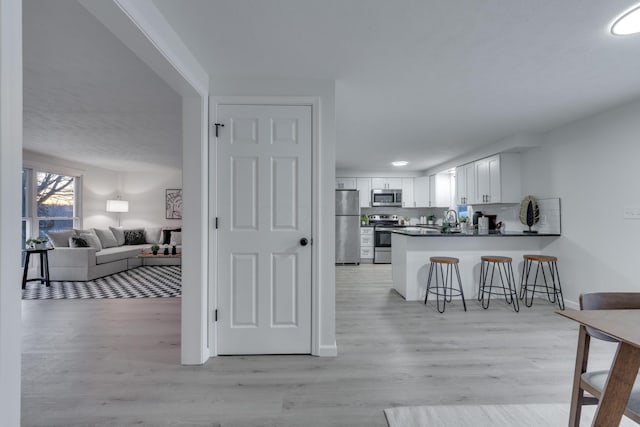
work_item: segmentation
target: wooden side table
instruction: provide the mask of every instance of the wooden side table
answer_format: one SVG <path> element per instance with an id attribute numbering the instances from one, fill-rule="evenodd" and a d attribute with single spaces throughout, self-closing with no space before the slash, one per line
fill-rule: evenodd
<path id="1" fill-rule="evenodd" d="M 24 266 L 23 276 L 22 283 L 22 289 L 25 289 L 27 282 L 36 281 L 40 281 L 41 284 L 44 283 L 48 286 L 50 286 L 49 266 L 48 259 L 48 251 L 55 249 L 53 248 L 44 248 L 42 249 L 25 249 L 24 251 L 26 254 Z M 27 279 L 30 257 L 33 254 L 40 254 L 40 277 L 29 279 Z"/>

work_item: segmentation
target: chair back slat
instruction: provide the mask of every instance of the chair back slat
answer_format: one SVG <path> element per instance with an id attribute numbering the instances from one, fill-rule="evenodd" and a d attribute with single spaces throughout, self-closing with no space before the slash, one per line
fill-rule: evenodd
<path id="1" fill-rule="evenodd" d="M 588 293 L 580 295 L 579 301 L 581 310 L 623 309 L 640 309 L 640 293 L 628 292 L 597 292 L 595 293 Z M 587 327 L 587 333 L 592 337 L 611 342 L 617 342 L 617 340 L 611 337 L 601 333 L 591 328 Z"/>

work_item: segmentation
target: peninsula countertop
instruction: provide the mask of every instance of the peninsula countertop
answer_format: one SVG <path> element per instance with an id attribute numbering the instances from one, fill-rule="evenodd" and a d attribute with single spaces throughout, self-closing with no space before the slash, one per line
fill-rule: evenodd
<path id="1" fill-rule="evenodd" d="M 510 232 L 504 233 L 492 231 L 486 234 L 476 232 L 462 233 L 442 233 L 438 230 L 422 230 L 410 227 L 402 229 L 392 229 L 392 248 L 391 254 L 393 287 L 407 301 L 424 300 L 429 268 L 429 258 L 435 256 L 445 256 L 459 258 L 461 280 L 465 295 L 472 296 L 476 294 L 479 278 L 481 257 L 485 255 L 504 256 L 512 258 L 515 263 L 513 268 L 521 268 L 518 263 L 525 254 L 553 254 L 553 243 L 561 238 L 561 234 L 525 233 L 515 228 Z"/>
<path id="2" fill-rule="evenodd" d="M 549 233 L 537 233 L 511 232 L 490 231 L 487 233 L 479 233 L 478 231 L 468 232 L 460 232 L 458 231 L 443 233 L 438 230 L 418 227 L 405 227 L 391 230 L 393 233 L 413 237 L 454 237 L 458 238 L 489 237 L 497 238 L 502 237 L 557 237 L 561 234 Z"/>

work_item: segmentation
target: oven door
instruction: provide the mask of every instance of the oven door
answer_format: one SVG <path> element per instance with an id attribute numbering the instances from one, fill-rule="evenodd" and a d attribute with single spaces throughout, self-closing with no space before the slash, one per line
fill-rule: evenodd
<path id="1" fill-rule="evenodd" d="M 382 228 L 383 229 L 374 229 L 374 247 L 379 248 L 391 248 L 391 236 L 392 234 L 390 229 L 386 229 Z"/>

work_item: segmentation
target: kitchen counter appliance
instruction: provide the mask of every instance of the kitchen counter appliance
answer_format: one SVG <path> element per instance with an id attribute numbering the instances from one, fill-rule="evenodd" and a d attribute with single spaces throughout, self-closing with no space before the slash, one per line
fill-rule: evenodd
<path id="1" fill-rule="evenodd" d="M 359 190 L 336 190 L 335 195 L 335 210 L 336 246 L 335 250 L 336 260 L 336 264 L 360 264 L 360 215 Z"/>
<path id="2" fill-rule="evenodd" d="M 371 207 L 402 207 L 402 189 L 371 189 Z"/>
<path id="3" fill-rule="evenodd" d="M 399 225 L 399 216 L 393 215 L 382 214 L 380 215 L 369 215 L 369 224 L 374 225 L 374 263 L 381 264 L 387 264 L 391 263 L 391 238 L 392 230 L 402 227 L 404 227 Z"/>

